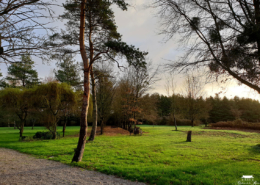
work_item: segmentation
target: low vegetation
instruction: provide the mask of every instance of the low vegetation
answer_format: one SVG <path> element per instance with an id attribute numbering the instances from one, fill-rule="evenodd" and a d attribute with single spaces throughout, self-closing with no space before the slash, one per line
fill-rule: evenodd
<path id="1" fill-rule="evenodd" d="M 258 123 L 252 123 L 240 120 L 239 118 L 238 120 L 232 121 L 226 121 L 226 122 L 224 121 L 218 122 L 214 124 L 210 124 L 210 127 L 227 127 L 232 128 L 245 129 L 249 129 L 260 130 L 260 124 Z"/>
<path id="2" fill-rule="evenodd" d="M 255 181 L 260 182 L 260 168 L 259 164 L 260 158 L 259 134 L 239 131 L 231 131 L 204 129 L 201 127 L 190 127 L 179 126 L 177 133 L 172 126 L 148 126 L 142 125 L 141 128 L 144 132 L 142 136 L 119 135 L 115 136 L 110 136 L 104 135 L 96 137 L 95 141 L 86 143 L 86 146 L 82 162 L 78 163 L 71 163 L 74 148 L 76 148 L 79 127 L 67 127 L 65 137 L 57 140 L 48 140 L 18 141 L 19 135 L 19 130 L 6 127 L 0 127 L 0 146 L 13 149 L 39 157 L 62 162 L 63 163 L 118 176 L 127 179 L 160 185 L 171 184 L 177 185 L 179 184 L 188 185 L 192 184 L 196 185 L 201 184 L 207 185 L 220 184 L 237 184 L 241 179 L 242 175 L 253 175 Z M 34 127 L 34 131 L 29 127 L 25 127 L 24 132 L 24 136 L 32 137 L 37 132 L 45 132 L 48 130 L 43 127 Z M 186 142 L 187 131 L 192 130 L 192 142 Z M 57 131 L 62 133 L 62 127 L 58 127 Z"/>

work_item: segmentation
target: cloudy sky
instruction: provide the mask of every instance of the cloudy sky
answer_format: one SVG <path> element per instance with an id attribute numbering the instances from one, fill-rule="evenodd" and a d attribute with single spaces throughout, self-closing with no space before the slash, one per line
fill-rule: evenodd
<path id="1" fill-rule="evenodd" d="M 159 35 L 160 21 L 156 16 L 156 10 L 145 8 L 145 3 L 152 2 L 149 0 L 128 0 L 127 2 L 132 5 L 127 11 L 122 11 L 115 6 L 113 6 L 115 13 L 115 18 L 119 33 L 123 36 L 122 40 L 139 48 L 140 50 L 149 52 L 148 57 L 151 60 L 154 67 L 160 66 L 161 70 L 159 76 L 160 80 L 154 85 L 150 93 L 157 92 L 161 94 L 167 94 L 165 86 L 169 74 L 163 70 L 165 64 L 169 62 L 169 60 L 173 61 L 179 56 L 184 53 L 182 49 L 178 47 L 177 40 L 178 36 L 165 43 L 163 35 Z M 214 82 L 216 83 L 207 83 L 205 86 L 206 95 L 209 96 L 221 92 L 221 96 L 227 96 L 229 99 L 235 96 L 255 98 L 253 99 L 259 99 L 259 95 L 248 88 L 242 85 L 239 86 L 236 81 L 230 81 L 225 84 Z M 41 78 L 53 75 L 53 69 L 55 66 L 55 62 L 51 62 L 48 64 L 44 64 L 38 59 L 34 59 L 36 63 L 36 68 Z M 184 87 L 183 86 L 185 79 L 185 74 L 174 74 L 174 83 L 176 87 L 176 91 L 180 93 L 183 92 Z M 6 76 L 7 68 L 4 64 L 0 64 L 1 72 Z M 62 14 L 63 9 L 55 7 L 56 15 Z M 53 24 L 61 29 L 64 23 L 61 22 Z M 57 0 L 60 4 L 66 1 L 64 0 Z"/>

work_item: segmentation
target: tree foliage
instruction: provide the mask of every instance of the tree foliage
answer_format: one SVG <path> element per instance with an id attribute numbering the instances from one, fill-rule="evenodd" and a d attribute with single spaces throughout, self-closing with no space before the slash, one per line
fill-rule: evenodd
<path id="1" fill-rule="evenodd" d="M 17 127 L 19 128 L 20 132 L 20 137 L 24 136 L 23 135 L 23 132 L 24 126 L 26 122 L 26 119 L 30 110 L 32 107 L 32 90 L 30 89 L 23 89 L 11 88 L 7 88 L 2 90 L 1 89 L 0 98 L 2 108 L 6 109 L 7 110 L 18 117 L 20 121 L 20 122 L 17 123 Z"/>
<path id="2" fill-rule="evenodd" d="M 0 3 L 0 32 L 1 30 L 0 38 L 0 62 L 6 62 L 8 63 L 19 62 L 19 57 L 22 55 L 26 55 L 29 50 L 34 56 L 41 57 L 45 58 L 46 50 L 51 48 L 45 44 L 45 35 L 38 34 L 39 29 L 43 33 L 47 33 L 53 29 L 47 26 L 50 21 L 49 17 L 52 16 L 52 11 L 50 6 L 52 3 L 52 1 L 38 0 L 2 0 Z"/>
<path id="3" fill-rule="evenodd" d="M 207 68 L 213 73 L 217 75 L 228 75 L 233 77 L 237 80 L 260 93 L 260 43 L 260 4 L 259 0 L 251 0 L 247 1 L 243 0 L 231 1 L 232 0 L 216 1 L 188 0 L 154 0 L 153 7 L 157 8 L 160 17 L 162 21 L 162 33 L 166 35 L 168 39 L 174 37 L 177 33 L 181 35 L 180 40 L 184 45 L 188 46 L 188 52 L 177 61 L 168 65 L 172 68 L 179 69 L 197 67 Z"/>
<path id="4" fill-rule="evenodd" d="M 75 63 L 75 62 L 72 55 L 65 55 L 62 60 L 62 61 L 57 63 L 58 70 L 57 71 L 54 69 L 55 76 L 57 80 L 63 83 L 66 83 L 76 88 L 79 87 L 82 82 L 81 81 L 79 71 L 80 71 L 80 67 L 78 63 Z"/>
<path id="5" fill-rule="evenodd" d="M 11 84 L 9 85 L 16 87 L 14 86 L 31 87 L 38 84 L 39 84 L 38 74 L 36 70 L 33 69 L 34 65 L 34 61 L 31 58 L 30 53 L 29 55 L 28 53 L 21 56 L 21 62 L 17 63 L 12 63 L 8 68 L 8 77 L 5 79 L 8 80 Z"/>
<path id="6" fill-rule="evenodd" d="M 50 131 L 53 135 L 53 139 L 56 139 L 57 124 L 59 120 L 62 115 L 62 110 L 68 109 L 74 106 L 76 102 L 75 94 L 70 87 L 70 86 L 64 83 L 63 84 L 59 84 L 54 82 L 50 83 L 44 84 L 37 86 L 33 95 L 33 99 L 34 107 L 38 109 L 44 117 L 42 118 L 45 119 L 45 124 L 46 128 L 50 130 Z"/>

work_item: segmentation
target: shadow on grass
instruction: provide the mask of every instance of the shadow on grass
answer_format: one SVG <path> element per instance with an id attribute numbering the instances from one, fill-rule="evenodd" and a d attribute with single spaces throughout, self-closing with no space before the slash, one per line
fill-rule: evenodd
<path id="1" fill-rule="evenodd" d="M 258 145 L 251 146 L 249 149 L 249 153 L 250 152 L 254 154 L 260 154 L 260 144 L 256 144 Z"/>

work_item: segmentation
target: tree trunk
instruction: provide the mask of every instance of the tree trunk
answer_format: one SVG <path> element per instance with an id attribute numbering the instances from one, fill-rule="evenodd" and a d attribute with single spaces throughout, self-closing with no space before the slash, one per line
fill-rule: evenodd
<path id="1" fill-rule="evenodd" d="M 14 123 L 14 130 L 16 126 L 15 125 L 15 120 Z"/>
<path id="2" fill-rule="evenodd" d="M 87 0 L 82 0 L 81 3 L 80 25 L 80 35 L 79 39 L 80 45 L 80 51 L 83 62 L 84 68 L 84 86 L 83 101 L 81 114 L 80 121 L 80 132 L 79 137 L 78 144 L 73 157 L 72 162 L 80 162 L 82 159 L 85 147 L 87 132 L 88 125 L 87 124 L 87 116 L 89 104 L 90 89 L 89 76 L 89 62 L 87 57 L 87 53 L 86 53 L 84 40 L 85 40 L 84 36 L 85 26 L 85 7 Z"/>
<path id="3" fill-rule="evenodd" d="M 101 130 L 101 135 L 103 135 L 104 130 L 104 126 L 103 117 L 101 120 L 101 126 L 100 124 Z"/>
<path id="4" fill-rule="evenodd" d="M 191 139 L 192 131 L 188 131 L 187 136 L 187 141 L 185 142 L 191 142 Z"/>
<path id="5" fill-rule="evenodd" d="M 97 108 L 96 93 L 96 87 L 94 75 L 93 70 L 93 68 L 91 68 L 90 75 L 91 73 L 92 89 L 92 94 L 93 98 L 92 96 L 93 106 L 93 123 L 91 132 L 90 136 L 88 140 L 91 141 L 93 141 L 95 139 L 97 126 Z M 102 130 L 102 127 L 101 128 Z"/>
<path id="6" fill-rule="evenodd" d="M 174 117 L 174 121 L 175 127 L 175 131 L 177 131 L 177 125 L 175 115 Z"/>
<path id="7" fill-rule="evenodd" d="M 194 127 L 194 119 L 191 120 L 192 127 Z"/>
<path id="8" fill-rule="evenodd" d="M 57 129 L 57 124 L 55 124 L 54 129 L 52 133 L 53 134 L 53 138 L 51 139 L 56 139 L 57 137 L 57 131 L 56 133 Z"/>
<path id="9" fill-rule="evenodd" d="M 20 133 L 20 137 L 22 137 L 23 133 L 25 120 L 21 120 Z"/>
<path id="10" fill-rule="evenodd" d="M 66 119 L 63 125 L 63 137 L 65 137 L 65 132 L 66 128 L 67 118 L 64 119 Z"/>

